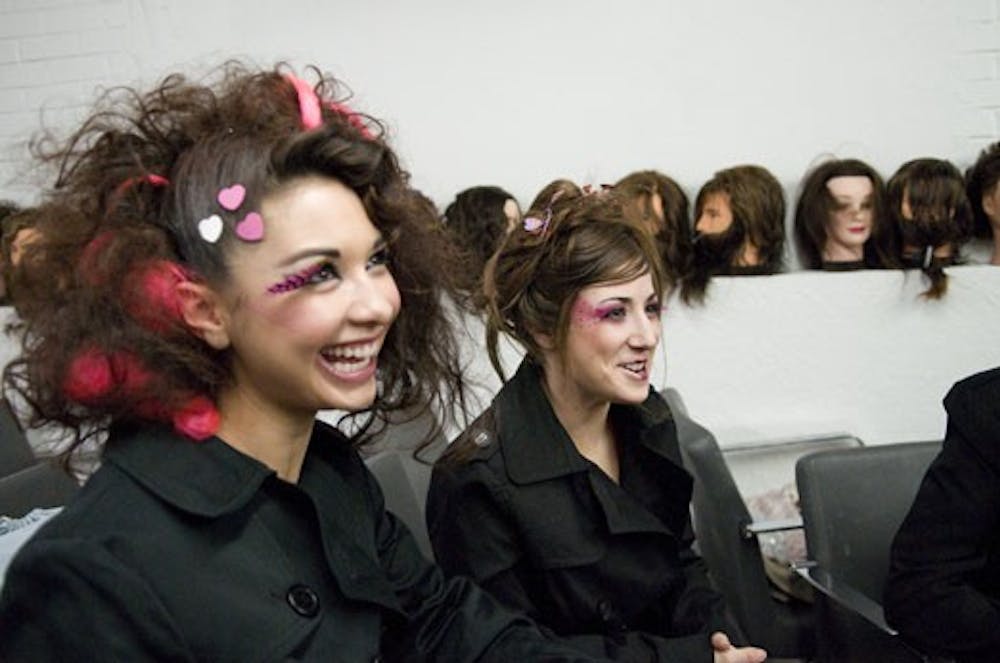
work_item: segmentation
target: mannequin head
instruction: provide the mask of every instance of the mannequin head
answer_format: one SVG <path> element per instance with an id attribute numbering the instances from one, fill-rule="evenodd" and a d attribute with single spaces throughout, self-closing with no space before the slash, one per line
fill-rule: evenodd
<path id="1" fill-rule="evenodd" d="M 685 301 L 701 301 L 712 275 L 772 274 L 781 270 L 783 261 L 785 201 L 781 185 L 771 173 L 762 167 L 754 165 L 743 165 L 719 171 L 699 191 L 695 204 L 695 231 L 693 261 L 689 278 L 682 286 L 682 295 Z"/>
<path id="2" fill-rule="evenodd" d="M 974 233 L 977 237 L 992 238 L 1000 228 L 1000 140 L 981 151 L 977 160 L 967 171 L 965 178 L 967 196 L 971 206 L 974 218 Z"/>
<path id="3" fill-rule="evenodd" d="M 809 269 L 819 269 L 827 265 L 855 264 L 857 268 L 874 268 L 891 266 L 893 261 L 893 245 L 891 228 L 884 217 L 884 186 L 881 178 L 871 166 L 858 159 L 829 160 L 814 168 L 805 178 L 795 212 L 795 238 L 803 266 Z"/>
<path id="4" fill-rule="evenodd" d="M 686 273 L 691 259 L 691 237 L 688 199 L 681 187 L 671 178 L 656 171 L 648 170 L 632 172 L 615 184 L 615 190 L 631 202 L 632 211 L 657 241 L 666 274 L 671 282 L 679 283 Z"/>
<path id="5" fill-rule="evenodd" d="M 931 282 L 930 288 L 923 294 L 929 298 L 940 298 L 946 290 L 948 280 L 942 268 L 959 260 L 959 247 L 970 237 L 972 225 L 972 210 L 966 195 L 963 178 L 957 168 L 948 161 L 929 158 L 910 160 L 901 166 L 888 182 L 887 191 L 889 214 L 901 239 L 901 261 L 904 267 L 920 268 Z"/>
<path id="6" fill-rule="evenodd" d="M 492 186 L 476 186 L 460 192 L 446 210 L 444 215 L 445 227 L 453 241 L 463 254 L 466 262 L 461 287 L 471 293 L 479 286 L 485 264 L 507 233 L 520 220 L 520 208 L 512 195 L 500 187 Z"/>

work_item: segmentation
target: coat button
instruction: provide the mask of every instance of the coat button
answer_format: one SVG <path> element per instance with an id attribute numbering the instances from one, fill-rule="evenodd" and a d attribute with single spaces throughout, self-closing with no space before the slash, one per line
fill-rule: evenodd
<path id="1" fill-rule="evenodd" d="M 320 605 L 319 598 L 315 592 L 309 586 L 298 584 L 292 586 L 288 591 L 286 595 L 286 599 L 291 608 L 298 614 L 307 618 L 315 617 L 319 612 Z"/>

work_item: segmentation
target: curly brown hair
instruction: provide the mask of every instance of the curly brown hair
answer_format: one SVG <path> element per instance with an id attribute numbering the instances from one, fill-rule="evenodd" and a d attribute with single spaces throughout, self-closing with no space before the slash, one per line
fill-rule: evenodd
<path id="1" fill-rule="evenodd" d="M 158 265 L 176 265 L 188 278 L 216 287 L 227 283 L 234 232 L 224 232 L 216 243 L 203 240 L 194 221 L 219 212 L 214 194 L 235 181 L 244 184 L 250 206 L 296 179 L 312 174 L 335 179 L 355 192 L 390 247 L 390 269 L 402 298 L 401 312 L 388 333 L 379 358 L 379 396 L 358 421 L 354 441 L 361 445 L 372 422 L 384 424 L 392 411 L 423 412 L 434 404 L 450 414 L 449 404 L 464 404 L 456 341 L 441 303 L 441 293 L 451 290 L 453 252 L 427 199 L 413 189 L 376 119 L 357 115 L 336 102 L 343 89 L 335 79 L 311 67 L 322 115 L 317 127 L 303 129 L 299 95 L 284 64 L 262 71 L 237 62 L 227 62 L 202 82 L 174 73 L 146 93 L 122 87 L 106 92 L 82 127 L 62 143 L 46 136 L 32 142 L 36 156 L 59 170 L 57 180 L 33 215 L 43 238 L 19 269 L 17 297 L 23 301 L 23 355 L 5 370 L 4 388 L 19 393 L 30 406 L 30 426 L 56 422 L 75 431 L 65 457 L 83 440 L 122 419 L 150 419 L 147 403 L 154 398 L 158 411 L 176 411 L 195 393 L 213 400 L 232 377 L 228 351 L 216 351 L 150 300 L 141 275 Z M 82 402 L 67 392 L 68 365 L 95 352 L 109 358 L 114 387 L 99 399 Z M 236 215 L 223 212 L 224 228 L 231 228 Z M 136 372 L 149 373 L 149 379 L 134 380 Z"/>
<path id="2" fill-rule="evenodd" d="M 665 174 L 652 170 L 631 172 L 616 183 L 615 188 L 622 195 L 633 200 L 639 214 L 655 229 L 654 236 L 659 246 L 665 272 L 673 283 L 679 283 L 686 277 L 692 256 L 692 242 L 691 223 L 688 197 L 678 183 Z M 659 198 L 660 207 L 658 211 L 654 201 Z"/>
<path id="3" fill-rule="evenodd" d="M 505 379 L 498 352 L 499 334 L 506 333 L 524 347 L 529 358 L 541 365 L 542 352 L 534 337 L 536 333 L 551 335 L 558 352 L 564 348 L 572 304 L 580 291 L 590 285 L 626 282 L 647 273 L 651 274 L 656 294 L 661 301 L 671 285 L 664 276 L 656 245 L 641 223 L 630 211 L 629 200 L 614 191 L 584 195 L 577 187 L 562 186 L 556 189 L 562 192 L 542 208 L 529 210 L 525 215 L 525 224 L 514 229 L 486 266 L 483 291 L 487 314 L 487 347 L 491 362 L 501 379 Z"/>
<path id="4" fill-rule="evenodd" d="M 920 295 L 926 299 L 940 299 L 947 293 L 948 279 L 943 267 L 961 261 L 960 248 L 972 235 L 973 214 L 961 172 L 949 161 L 933 158 L 917 158 L 902 164 L 887 183 L 887 198 L 890 218 L 900 238 L 901 246 L 900 262 L 904 268 L 920 268 L 929 283 L 929 288 Z M 951 257 L 945 260 L 929 259 L 935 249 L 945 246 L 951 247 Z M 904 218 L 902 207 L 905 199 L 912 213 L 912 218 Z"/>

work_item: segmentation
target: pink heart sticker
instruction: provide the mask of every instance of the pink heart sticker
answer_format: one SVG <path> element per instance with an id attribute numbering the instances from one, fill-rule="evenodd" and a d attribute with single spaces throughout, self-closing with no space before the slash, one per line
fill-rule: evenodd
<path id="1" fill-rule="evenodd" d="M 239 208 L 242 204 L 245 198 L 246 191 L 244 186 L 240 184 L 235 184 L 229 187 L 221 189 L 218 194 L 217 199 L 220 205 L 226 210 L 233 211 Z"/>
<path id="2" fill-rule="evenodd" d="M 261 215 L 256 212 L 250 212 L 240 221 L 235 225 L 235 234 L 241 239 L 248 242 L 256 242 L 263 239 L 264 233 L 263 221 Z"/>

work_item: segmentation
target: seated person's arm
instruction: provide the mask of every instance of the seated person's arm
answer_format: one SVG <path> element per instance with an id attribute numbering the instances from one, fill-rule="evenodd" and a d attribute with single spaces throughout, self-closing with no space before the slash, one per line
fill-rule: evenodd
<path id="1" fill-rule="evenodd" d="M 943 450 L 930 467 L 913 504 L 893 542 L 890 574 L 886 585 L 885 608 L 887 621 L 907 639 L 930 652 L 941 651 L 956 655 L 985 655 L 981 660 L 991 660 L 1000 644 L 1000 612 L 995 597 L 988 597 L 973 586 L 973 580 L 989 572 L 995 579 L 998 569 L 987 569 L 987 549 L 991 540 L 996 542 L 1000 528 L 1000 439 L 976 424 L 984 416 L 975 410 L 986 405 L 948 398 L 949 422 Z"/>

